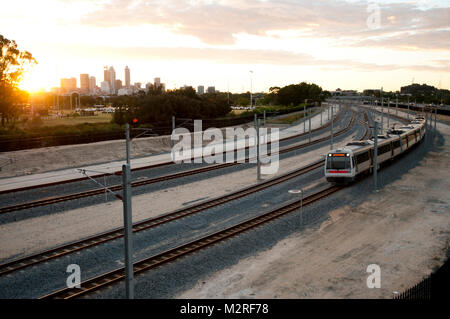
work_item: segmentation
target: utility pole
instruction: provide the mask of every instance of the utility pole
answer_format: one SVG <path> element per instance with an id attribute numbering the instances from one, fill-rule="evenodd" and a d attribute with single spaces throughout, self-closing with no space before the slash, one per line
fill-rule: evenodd
<path id="1" fill-rule="evenodd" d="M 264 123 L 264 127 L 266 127 L 266 110 L 264 110 L 263 113 Z"/>
<path id="2" fill-rule="evenodd" d="M 409 96 L 407 96 L 407 118 L 409 121 L 409 108 L 410 110 Z"/>
<path id="3" fill-rule="evenodd" d="M 388 98 L 388 102 L 387 113 L 387 129 L 389 129 L 390 125 L 390 110 L 389 112 L 390 108 L 390 98 Z"/>
<path id="4" fill-rule="evenodd" d="M 131 173 L 129 164 L 125 164 L 122 166 L 123 186 L 123 205 L 124 227 L 125 232 L 124 236 L 125 252 L 125 271 L 126 291 L 126 295 L 127 299 L 134 299 L 133 256 L 133 248 L 132 244 L 133 240 L 132 221 L 131 188 Z"/>
<path id="5" fill-rule="evenodd" d="M 257 135 L 257 171 L 257 180 L 260 181 L 261 179 L 261 169 L 260 164 L 261 166 L 260 159 L 260 151 L 259 140 L 259 136 L 260 132 L 259 131 L 260 123 L 260 119 L 258 119 L 257 122 L 257 127 L 256 131 Z"/>
<path id="6" fill-rule="evenodd" d="M 382 111 L 381 120 L 381 133 L 383 133 L 384 119 L 384 102 L 382 97 L 381 102 L 381 107 Z"/>
<path id="7" fill-rule="evenodd" d="M 130 167 L 130 127 L 128 123 L 125 124 L 126 134 L 126 162 Z"/>
<path id="8" fill-rule="evenodd" d="M 323 111 L 321 110 L 323 110 L 321 106 L 320 110 L 321 112 L 320 111 L 321 119 L 320 117 L 321 121 L 321 126 L 320 124 L 321 128 L 323 126 L 322 122 L 323 124 L 322 119 L 323 115 Z"/>
<path id="9" fill-rule="evenodd" d="M 374 149 L 373 168 L 374 186 L 374 188 L 376 192 L 378 191 L 377 178 L 377 155 L 378 149 L 377 151 L 378 145 L 378 124 L 375 120 L 374 122 Z"/>
<path id="10" fill-rule="evenodd" d="M 172 134 L 175 134 L 175 126 L 176 128 L 175 120 L 175 116 L 172 116 Z M 171 147 L 173 147 L 173 141 L 171 137 Z"/>
<path id="11" fill-rule="evenodd" d="M 333 118 L 333 107 L 331 107 L 331 132 L 330 147 L 331 151 L 333 148 L 333 125 L 334 127 L 333 121 L 334 123 Z"/>
<path id="12" fill-rule="evenodd" d="M 304 129 L 304 133 L 306 133 L 306 104 L 307 100 L 305 98 L 305 103 L 303 115 Z"/>
<path id="13" fill-rule="evenodd" d="M 252 98 L 252 79 L 253 71 L 250 70 L 251 76 L 250 74 L 251 83 L 250 98 L 250 107 L 254 106 L 253 105 Z"/>
<path id="14" fill-rule="evenodd" d="M 311 142 L 311 116 L 309 116 L 309 142 Z"/>

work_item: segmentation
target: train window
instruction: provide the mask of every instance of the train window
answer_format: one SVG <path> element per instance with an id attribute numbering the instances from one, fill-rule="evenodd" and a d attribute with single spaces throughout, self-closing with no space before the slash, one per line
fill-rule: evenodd
<path id="1" fill-rule="evenodd" d="M 366 152 L 356 155 L 356 163 L 361 163 L 369 160 L 370 156 L 369 158 L 369 152 Z"/>
<path id="2" fill-rule="evenodd" d="M 350 169 L 350 157 L 346 156 L 348 157 L 327 157 L 327 163 L 326 168 L 329 169 Z"/>
<path id="3" fill-rule="evenodd" d="M 386 144 L 388 145 L 384 145 L 380 147 L 378 147 L 378 153 L 379 155 L 389 152 L 391 149 L 390 144 Z"/>

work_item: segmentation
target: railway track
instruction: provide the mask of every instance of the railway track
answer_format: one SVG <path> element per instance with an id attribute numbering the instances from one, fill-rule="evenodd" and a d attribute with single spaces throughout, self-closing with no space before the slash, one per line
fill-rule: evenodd
<path id="1" fill-rule="evenodd" d="M 302 201 L 298 200 L 263 214 L 257 217 L 249 219 L 236 225 L 203 237 L 156 255 L 146 258 L 134 263 L 133 267 L 135 276 L 136 275 L 176 260 L 182 257 L 213 245 L 265 224 L 300 208 L 301 202 Z M 111 285 L 125 279 L 125 268 L 123 267 L 117 269 L 81 282 L 80 288 L 75 289 L 65 288 L 40 297 L 40 299 L 49 299 L 53 298 L 62 299 L 67 299 L 79 297 L 100 289 Z M 303 199 L 302 205 L 306 206 L 311 204 L 342 189 L 342 186 L 330 186 Z"/>
<path id="2" fill-rule="evenodd" d="M 69 183 L 82 181 L 89 179 L 86 177 L 80 177 L 80 178 L 48 183 L 43 184 L 24 187 L 8 190 L 0 191 L 0 195 L 39 188 L 47 187 L 50 186 L 61 185 Z M 161 167 L 170 165 L 175 164 L 172 161 L 168 162 L 160 163 L 136 168 L 132 168 L 131 171 L 136 171 L 149 169 Z M 309 134 L 309 132 L 302 133 L 280 139 L 279 142 L 280 142 L 305 136 Z M 98 178 L 106 176 L 115 175 L 121 175 L 122 173 L 121 171 L 117 171 L 112 173 L 107 173 L 97 174 L 90 177 L 94 178 Z M 310 131 L 313 133 L 322 130 L 331 126 L 331 122 L 329 121 L 324 125 Z M 335 123 L 338 121 L 344 110 L 338 112 L 332 122 Z M 191 159 L 192 162 L 195 158 L 193 155 Z M 250 147 L 246 147 L 245 150 L 246 150 Z M 270 145 L 271 141 L 267 144 Z"/>
<path id="3" fill-rule="evenodd" d="M 323 166 L 324 160 L 319 161 L 283 175 L 260 183 L 217 198 L 195 205 L 185 208 L 153 218 L 146 219 L 133 225 L 133 232 L 138 232 L 200 212 L 205 210 L 246 196 L 284 182 L 314 170 Z M 69 254 L 113 240 L 123 237 L 123 227 L 112 230 L 74 242 L 60 246 L 35 254 L 11 261 L 0 265 L 0 276 L 16 271 Z"/>
<path id="4" fill-rule="evenodd" d="M 237 199 L 265 189 L 299 176 L 323 166 L 324 161 L 322 160 L 281 176 L 217 198 L 202 203 L 153 218 L 144 220 L 133 225 L 133 232 L 138 232 L 200 212 L 205 210 Z M 0 276 L 19 270 L 72 253 L 77 251 L 95 246 L 124 236 L 123 227 L 109 231 L 78 241 L 64 245 L 32 255 L 8 262 L 0 265 Z"/>
<path id="5" fill-rule="evenodd" d="M 3 207 L 0 208 L 0 214 L 3 214 L 26 209 L 49 205 L 63 202 L 97 195 L 101 195 L 105 193 L 105 188 L 98 188 L 92 190 L 65 195 L 48 197 L 46 198 L 19 204 Z M 132 182 L 132 187 L 136 187 L 148 185 L 160 182 L 198 174 L 224 168 L 241 164 L 233 162 L 231 163 L 224 163 L 197 169 L 190 170 L 154 178 L 150 178 Z M 327 136 L 308 142 L 280 149 L 278 153 L 282 154 L 307 147 L 328 140 L 331 136 Z M 334 133 L 334 136 L 338 136 L 344 134 L 353 126 L 356 119 L 355 112 L 353 112 L 352 117 L 346 128 Z M 122 184 L 118 184 L 107 187 L 112 191 L 115 192 L 122 190 Z M 248 162 L 254 158 L 247 157 L 244 162 Z"/>

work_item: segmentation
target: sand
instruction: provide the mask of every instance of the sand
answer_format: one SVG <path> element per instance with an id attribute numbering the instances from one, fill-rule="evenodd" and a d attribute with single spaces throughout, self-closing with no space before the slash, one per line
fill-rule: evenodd
<path id="1" fill-rule="evenodd" d="M 176 296 L 178 298 L 392 298 L 394 291 L 401 292 L 414 285 L 421 280 L 444 262 L 450 241 L 450 193 L 449 165 L 450 149 L 450 126 L 438 123 L 438 128 L 445 138 L 444 150 L 438 153 L 430 152 L 421 163 L 397 180 L 377 193 L 373 193 L 357 207 L 344 207 L 330 212 L 328 220 L 318 228 L 312 229 L 297 233 L 279 242 L 273 247 L 256 255 L 242 260 L 237 264 L 227 269 L 215 273 L 203 279 L 192 288 Z M 366 271 L 369 264 L 378 264 L 381 269 L 381 288 L 368 289 L 366 282 L 369 275 Z"/>

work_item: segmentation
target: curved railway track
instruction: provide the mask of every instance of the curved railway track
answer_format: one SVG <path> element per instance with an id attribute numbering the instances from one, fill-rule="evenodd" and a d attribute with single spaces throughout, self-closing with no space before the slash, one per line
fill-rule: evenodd
<path id="1" fill-rule="evenodd" d="M 171 249 L 164 252 L 141 260 L 133 264 L 134 274 L 136 275 L 168 263 L 184 256 L 206 248 L 230 238 L 255 228 L 278 218 L 300 208 L 301 202 L 302 201 L 298 200 L 263 214 L 257 217 L 252 218 L 233 226 Z M 40 299 L 48 299 L 52 298 L 63 299 L 75 298 L 111 285 L 125 279 L 125 268 L 123 267 L 117 269 L 81 282 L 80 288 L 75 289 L 65 288 L 40 297 Z M 325 197 L 338 191 L 344 187 L 340 186 L 330 186 L 303 199 L 303 206 L 309 205 Z"/>
<path id="2" fill-rule="evenodd" d="M 281 183 L 309 172 L 323 166 L 324 161 L 322 160 L 284 175 L 217 198 L 195 205 L 153 218 L 146 219 L 133 225 L 133 232 L 138 232 L 200 212 L 205 210 L 237 199 Z M 37 264 L 47 261 L 84 249 L 98 245 L 102 243 L 123 237 L 123 227 L 112 230 L 85 239 L 64 245 L 35 254 L 5 263 L 0 265 L 0 276 Z"/>
<path id="3" fill-rule="evenodd" d="M 65 195 L 59 196 L 54 196 L 19 204 L 3 207 L 0 208 L 0 214 L 3 214 L 16 211 L 38 207 L 92 196 L 105 194 L 105 188 L 98 188 L 92 190 Z M 242 163 L 231 162 L 233 163 L 225 163 L 181 172 L 154 178 L 150 178 L 132 182 L 132 187 L 136 187 L 148 185 L 160 182 L 179 178 L 198 174 L 237 165 Z M 277 153 L 282 154 L 307 147 L 330 139 L 330 136 L 327 136 L 297 145 L 283 148 Z M 353 112 L 352 117 L 347 127 L 333 134 L 335 136 L 341 135 L 347 132 L 354 124 L 356 117 L 354 110 Z M 114 185 L 108 187 L 111 191 L 116 192 L 122 190 L 122 184 Z M 245 162 L 250 162 L 253 158 L 246 157 Z"/>
<path id="4" fill-rule="evenodd" d="M 24 187 L 8 190 L 0 191 L 0 195 L 39 188 L 64 184 L 86 180 L 89 179 L 86 177 L 80 177 L 80 178 L 48 183 L 43 184 Z M 136 168 L 132 168 L 131 171 L 136 171 L 149 169 L 171 165 L 174 163 L 171 161 Z M 305 136 L 309 134 L 309 132 L 302 133 L 280 139 L 279 142 L 280 142 Z M 122 173 L 121 171 L 117 171 L 112 173 L 104 173 L 91 176 L 93 178 L 98 178 L 106 176 L 115 175 L 121 175 Z M 331 122 L 329 120 L 325 125 L 311 130 L 312 133 L 322 130 L 331 126 Z M 345 109 L 343 109 L 337 113 L 333 120 L 333 124 L 337 122 Z M 191 159 L 192 162 L 195 158 L 193 155 Z M 246 150 L 250 147 L 246 147 L 245 150 Z M 267 144 L 270 145 L 271 141 Z"/>

